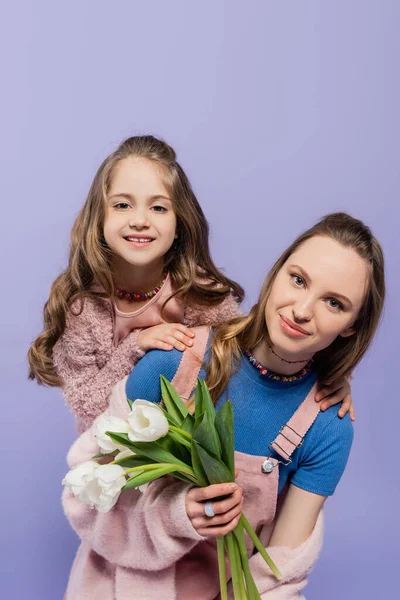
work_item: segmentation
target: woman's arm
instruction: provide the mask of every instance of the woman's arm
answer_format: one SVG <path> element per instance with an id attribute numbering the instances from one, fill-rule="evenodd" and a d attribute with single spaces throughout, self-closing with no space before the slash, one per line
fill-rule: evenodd
<path id="1" fill-rule="evenodd" d="M 290 485 L 269 542 L 269 546 L 283 546 L 294 549 L 304 542 L 311 534 L 315 526 L 320 511 L 327 497 L 306 491 L 294 485 Z"/>

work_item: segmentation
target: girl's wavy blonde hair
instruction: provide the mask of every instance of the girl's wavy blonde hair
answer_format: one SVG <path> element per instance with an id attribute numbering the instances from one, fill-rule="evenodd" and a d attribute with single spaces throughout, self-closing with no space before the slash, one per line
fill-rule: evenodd
<path id="1" fill-rule="evenodd" d="M 146 158 L 161 166 L 165 184 L 171 197 L 177 218 L 177 239 L 165 256 L 165 267 L 169 272 L 175 292 L 173 296 L 183 296 L 194 303 L 205 305 L 216 305 L 232 293 L 240 303 L 245 293 L 240 285 L 226 277 L 216 266 L 211 257 L 209 247 L 209 229 L 207 221 L 185 173 L 177 160 L 175 151 L 165 142 L 152 136 L 136 136 L 126 139 L 112 154 L 107 157 L 97 171 L 85 202 L 73 225 L 70 242 L 69 264 L 65 271 L 59 275 L 52 285 L 49 298 L 44 307 L 44 330 L 29 349 L 28 358 L 30 369 L 28 377 L 48 386 L 61 386 L 63 382 L 56 372 L 52 356 L 53 347 L 65 330 L 67 313 L 72 310 L 73 314 L 79 314 L 83 307 L 84 298 L 88 296 L 107 298 L 115 297 L 115 288 L 111 267 L 112 253 L 105 241 L 103 231 L 106 212 L 106 201 L 116 166 L 121 160 L 131 157 Z"/>
<path id="2" fill-rule="evenodd" d="M 283 253 L 270 270 L 262 287 L 258 301 L 252 308 L 248 316 L 240 316 L 214 329 L 206 380 L 215 403 L 225 389 L 232 374 L 238 369 L 241 355 L 244 351 L 254 348 L 264 339 L 268 339 L 268 333 L 265 321 L 265 311 L 267 302 L 277 275 L 290 256 L 306 241 L 315 236 L 325 236 L 335 240 L 345 247 L 351 248 L 367 262 L 369 269 L 369 280 L 363 303 L 354 326 L 356 331 L 352 336 L 345 338 L 339 336 L 329 347 L 316 353 L 313 361 L 320 380 L 324 382 L 334 381 L 344 375 L 350 374 L 363 356 L 371 342 L 380 320 L 384 303 L 385 293 L 384 259 L 381 247 L 369 228 L 360 221 L 345 213 L 334 213 L 326 216 L 311 228 L 299 236 Z"/>

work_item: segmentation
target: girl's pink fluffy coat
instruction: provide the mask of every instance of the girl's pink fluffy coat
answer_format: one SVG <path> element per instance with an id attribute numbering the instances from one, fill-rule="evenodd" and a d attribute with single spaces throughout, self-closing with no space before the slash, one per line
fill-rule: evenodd
<path id="1" fill-rule="evenodd" d="M 77 316 L 68 314 L 66 330 L 54 347 L 53 358 L 57 372 L 64 380 L 63 392 L 66 401 L 76 418 L 79 432 L 83 431 L 89 427 L 95 418 L 107 408 L 109 395 L 116 382 L 128 374 L 136 363 L 144 354 L 137 344 L 138 329 L 131 332 L 117 347 L 113 349 L 113 316 L 110 302 L 102 299 L 86 298 L 82 312 Z M 213 307 L 185 305 L 183 323 L 189 327 L 224 322 L 240 314 L 240 308 L 233 296 L 229 296 L 218 305 Z"/>
<path id="2" fill-rule="evenodd" d="M 193 528 L 185 510 L 185 496 L 190 486 L 167 477 L 152 483 L 144 494 L 136 490 L 123 491 L 117 503 L 109 513 L 99 513 L 80 502 L 65 488 L 63 496 L 63 505 L 67 517 L 82 541 L 72 569 L 67 592 L 66 600 L 160 600 L 183 600 L 175 586 L 177 563 L 199 544 L 208 544 Z M 318 556 L 322 543 L 322 510 L 312 534 L 301 546 L 295 549 L 280 547 L 267 548 L 284 576 L 279 582 L 271 575 L 259 553 L 250 558 L 251 569 L 262 598 L 274 600 L 291 600 L 303 598 L 302 592 L 307 580 L 307 575 Z M 92 425 L 71 447 L 68 457 L 68 463 L 71 468 L 91 458 L 98 450 Z M 113 388 L 107 413 L 124 418 L 127 414 L 124 379 Z M 190 582 L 190 596 L 186 590 L 184 600 L 204 600 L 203 579 L 198 581 L 196 571 L 191 569 L 184 578 Z M 247 516 L 260 511 L 259 498 L 254 494 L 254 506 L 247 504 L 246 511 Z M 260 535 L 262 541 L 267 546 L 272 527 L 264 527 Z"/>

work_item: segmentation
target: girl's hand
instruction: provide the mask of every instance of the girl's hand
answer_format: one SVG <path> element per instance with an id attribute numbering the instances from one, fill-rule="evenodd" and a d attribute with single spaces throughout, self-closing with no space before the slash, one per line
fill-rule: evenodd
<path id="1" fill-rule="evenodd" d="M 224 483 L 211 485 L 203 488 L 192 488 L 188 493 L 186 497 L 186 511 L 193 526 L 199 535 L 210 537 L 223 536 L 232 531 L 238 524 L 241 515 L 243 503 L 243 496 L 242 489 L 236 483 Z M 215 517 L 210 517 L 206 516 L 204 509 L 206 501 L 211 501 Z M 228 496 L 223 499 L 219 498 L 222 496 Z"/>
<path id="2" fill-rule="evenodd" d="M 187 347 L 193 346 L 193 339 L 195 335 L 190 328 L 178 323 L 166 323 L 144 329 L 138 334 L 137 340 L 140 349 L 145 352 L 151 349 L 171 350 L 174 348 L 183 352 Z"/>
<path id="3" fill-rule="evenodd" d="M 351 394 L 351 387 L 348 378 L 343 377 L 330 384 L 325 384 L 318 392 L 315 397 L 316 402 L 321 402 L 320 409 L 323 411 L 332 406 L 341 402 L 343 403 L 338 412 L 339 417 L 341 418 L 348 412 L 350 412 L 350 417 L 352 421 L 355 421 L 355 412 Z"/>

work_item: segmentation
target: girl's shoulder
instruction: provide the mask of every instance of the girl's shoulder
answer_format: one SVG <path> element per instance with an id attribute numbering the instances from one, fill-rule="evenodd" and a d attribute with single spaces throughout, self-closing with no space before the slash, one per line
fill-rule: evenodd
<path id="1" fill-rule="evenodd" d="M 83 298 L 75 300 L 71 305 L 67 313 L 66 323 L 68 328 L 80 327 L 84 323 L 94 326 L 101 325 L 106 321 L 112 321 L 112 307 L 110 301 L 107 299 L 94 296 L 87 296 Z"/>

